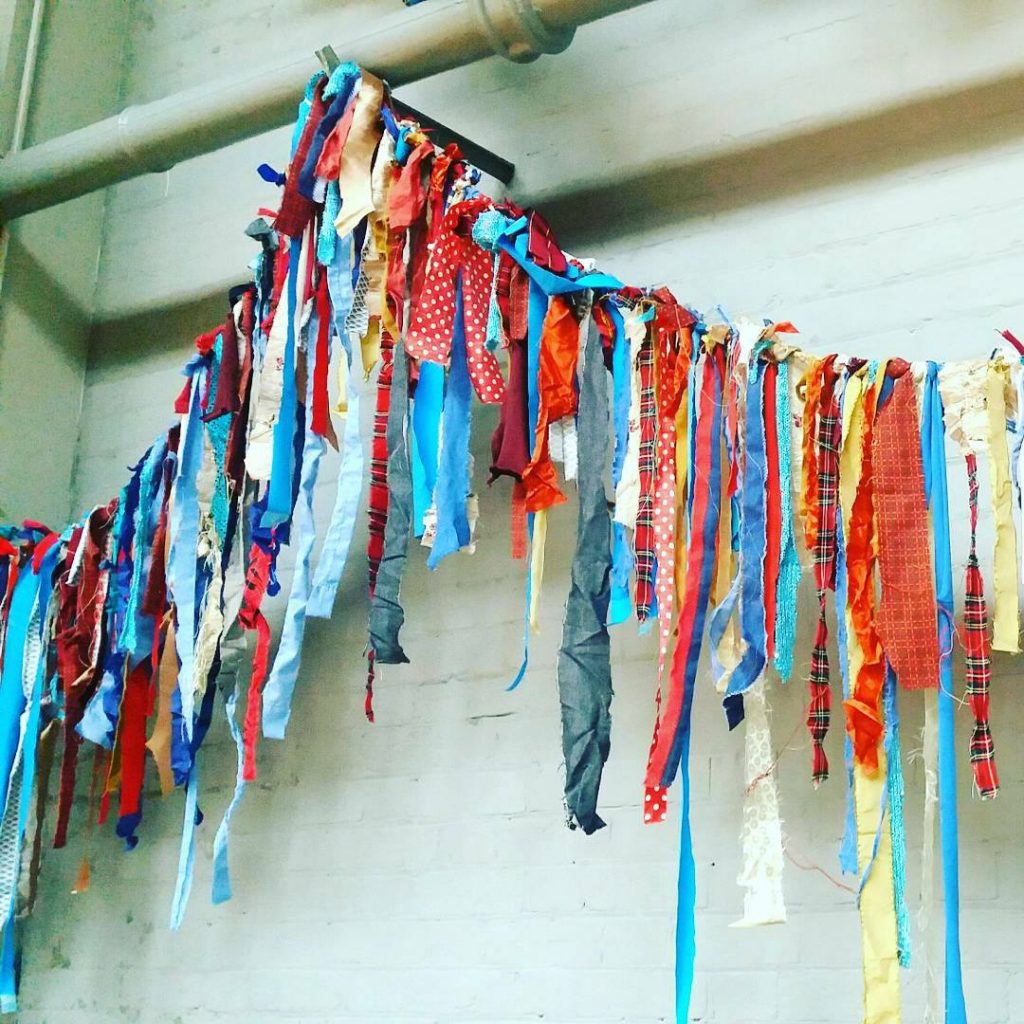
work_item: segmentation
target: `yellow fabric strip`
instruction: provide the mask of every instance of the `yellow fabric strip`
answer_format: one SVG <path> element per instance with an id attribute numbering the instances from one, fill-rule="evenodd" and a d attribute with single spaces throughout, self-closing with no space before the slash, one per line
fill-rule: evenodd
<path id="1" fill-rule="evenodd" d="M 342 154 L 339 173 L 339 190 L 344 199 L 341 211 L 334 222 L 338 235 L 343 237 L 353 231 L 360 221 L 373 210 L 371 182 L 372 159 L 382 133 L 379 116 L 384 93 L 382 81 L 363 69 L 353 121 Z"/>
<path id="2" fill-rule="evenodd" d="M 546 536 L 547 509 L 538 511 L 535 515 L 531 554 L 531 586 L 529 616 L 529 627 L 531 632 L 535 633 L 539 632 L 539 606 L 544 570 L 544 560 Z"/>
<path id="3" fill-rule="evenodd" d="M 1017 550 L 1012 514 L 1012 491 L 1006 430 L 1006 412 L 1005 389 L 1008 382 L 1009 367 L 1006 363 L 993 361 L 989 365 L 986 383 L 986 405 L 988 421 L 988 441 L 992 502 L 995 525 L 995 545 L 993 578 L 995 597 L 993 620 L 993 648 L 1000 651 L 1019 652 L 1019 598 L 1017 580 Z"/>
<path id="4" fill-rule="evenodd" d="M 857 835 L 858 867 L 862 878 L 871 861 L 877 835 L 880 839 L 874 862 L 860 895 L 859 908 L 861 924 L 864 998 L 864 1024 L 900 1024 L 902 1018 L 897 951 L 897 931 L 893 888 L 891 838 L 887 813 L 879 825 L 886 774 L 885 752 L 880 748 L 878 772 L 872 778 L 859 763 L 854 765 L 854 791 Z M 843 443 L 840 461 L 840 499 L 844 530 L 849 531 L 850 516 L 863 461 L 863 399 L 866 386 L 863 377 L 855 376 L 847 381 L 843 407 Z M 844 610 L 846 629 L 849 679 L 856 679 L 864 659 L 848 605 Z"/>
<path id="5" fill-rule="evenodd" d="M 175 630 L 172 616 L 169 620 L 163 649 L 158 668 L 157 718 L 153 731 L 146 745 L 152 754 L 157 767 L 162 795 L 166 797 L 174 790 L 174 779 L 171 762 L 172 697 L 177 686 L 178 666 L 175 644 Z"/>

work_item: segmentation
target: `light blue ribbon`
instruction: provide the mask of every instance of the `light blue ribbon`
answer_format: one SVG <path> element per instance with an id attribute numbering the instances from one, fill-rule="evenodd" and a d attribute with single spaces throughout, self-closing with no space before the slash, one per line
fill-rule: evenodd
<path id="1" fill-rule="evenodd" d="M 316 525 L 313 508 L 315 487 L 321 458 L 325 449 L 325 441 L 312 429 L 312 416 L 307 414 L 299 491 L 294 520 L 298 538 L 295 566 L 279 646 L 263 692 L 262 720 L 263 734 L 266 738 L 283 739 L 291 711 L 291 704 L 300 664 L 310 586 L 310 564 L 316 537 Z M 308 360 L 306 410 L 312 410 L 314 376 L 316 360 L 315 346 L 309 345 Z M 308 337 L 316 337 L 315 316 Z"/>
<path id="2" fill-rule="evenodd" d="M 470 533 L 466 505 L 469 488 L 469 453 L 472 391 L 468 368 L 464 333 L 461 277 L 456 286 L 454 323 L 452 333 L 451 362 L 443 413 L 443 439 L 435 495 L 437 518 L 435 539 L 427 560 L 427 567 L 435 570 L 444 558 L 470 544 Z"/>
<path id="3" fill-rule="evenodd" d="M 940 686 L 938 696 L 938 779 L 945 918 L 945 1024 L 966 1024 L 966 1009 L 963 989 L 960 941 L 959 873 L 955 743 L 954 732 L 956 706 L 952 662 L 953 589 L 942 399 L 938 384 L 938 363 L 929 362 L 925 384 L 921 439 L 926 491 L 932 515 L 936 595 L 938 607 L 937 620 L 940 655 Z"/>
<path id="4" fill-rule="evenodd" d="M 440 432 L 441 419 L 444 400 L 445 370 L 441 364 L 423 361 L 419 365 L 419 377 L 416 387 L 412 415 L 412 461 L 414 508 L 414 531 L 416 538 L 424 534 L 424 515 L 432 503 L 438 476 Z"/>
<path id="5" fill-rule="evenodd" d="M 213 904 L 219 904 L 232 899 L 232 887 L 230 877 L 229 846 L 230 828 L 231 820 L 244 795 L 246 784 L 244 777 L 244 744 L 242 731 L 238 724 L 236 715 L 237 699 L 237 680 L 235 687 L 225 698 L 225 708 L 230 732 L 236 747 L 237 756 L 236 780 L 233 795 L 215 834 L 213 849 L 213 876 L 211 900 Z"/>
<path id="6" fill-rule="evenodd" d="M 180 666 L 178 684 L 186 736 L 191 742 L 194 714 L 195 680 L 194 649 L 196 634 L 197 557 L 200 517 L 197 487 L 197 477 L 201 466 L 203 449 L 202 442 L 203 428 L 200 399 L 205 371 L 200 365 L 193 369 L 189 410 L 181 429 L 181 440 L 170 526 L 169 591 L 177 616 L 175 643 Z"/>
<path id="7" fill-rule="evenodd" d="M 8 821 L 8 803 L 15 795 L 12 791 L 12 776 L 19 747 L 22 742 L 22 715 L 26 707 L 23 672 L 28 635 L 39 591 L 39 578 L 28 564 L 23 568 L 16 582 L 8 615 L 0 689 L 0 782 L 4 796 L 4 824 Z M 0 959 L 0 1011 L 13 1012 L 17 1007 L 14 961 L 13 894 L 12 890 L 11 904 L 4 910 L 3 953 Z"/>
<path id="8" fill-rule="evenodd" d="M 176 930 L 181 926 L 192 886 L 195 855 L 195 832 L 197 823 L 198 801 L 198 761 L 193 751 L 193 758 L 187 781 L 183 828 L 179 854 L 179 862 L 169 928 Z"/>
<path id="9" fill-rule="evenodd" d="M 327 278 L 335 329 L 342 346 L 341 358 L 347 359 L 347 408 L 341 458 L 334 508 L 317 567 L 306 609 L 307 617 L 329 618 L 332 613 L 338 587 L 347 559 L 353 535 L 363 483 L 364 457 L 360 426 L 360 397 L 357 377 L 361 372 L 361 366 L 344 326 L 352 301 L 351 239 L 347 235 L 335 248 L 334 258 L 327 268 Z"/>
<path id="10" fill-rule="evenodd" d="M 262 517 L 262 527 L 270 528 L 288 520 L 292 512 L 293 469 L 297 408 L 297 399 L 295 375 L 295 323 L 297 304 L 298 270 L 303 239 L 291 241 L 286 284 L 287 337 L 285 346 L 280 407 L 277 421 L 274 427 L 271 473 L 269 485 L 267 506 Z M 283 312 L 280 303 L 275 315 L 280 316 Z"/>
<path id="11" fill-rule="evenodd" d="M 735 728 L 743 719 L 742 696 L 759 678 L 766 664 L 766 630 L 763 585 L 764 560 L 766 547 L 766 450 L 763 411 L 764 373 L 758 373 L 758 363 L 752 358 L 746 392 L 746 454 L 741 487 L 740 568 L 737 578 L 740 584 L 739 614 L 741 635 L 746 647 L 740 661 L 730 676 L 723 702 L 730 728 Z M 722 610 L 718 609 L 712 617 L 712 627 Z"/>

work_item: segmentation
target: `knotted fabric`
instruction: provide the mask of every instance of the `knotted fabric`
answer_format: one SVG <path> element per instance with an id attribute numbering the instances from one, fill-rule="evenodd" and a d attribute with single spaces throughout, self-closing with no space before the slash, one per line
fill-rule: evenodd
<path id="1" fill-rule="evenodd" d="M 812 740 L 812 778 L 816 784 L 827 779 L 829 768 L 823 745 L 830 725 L 831 701 L 826 604 L 828 591 L 835 589 L 839 463 L 842 423 L 836 392 L 837 374 L 833 357 L 828 357 L 815 371 L 816 385 L 808 388 L 808 408 L 805 414 L 805 453 L 807 436 L 816 427 L 813 457 L 805 462 L 805 497 L 809 497 L 806 532 L 809 546 L 813 541 L 815 585 L 819 609 L 809 680 L 810 700 L 807 721 Z M 816 410 L 811 404 L 812 393 L 818 402 Z"/>
<path id="2" fill-rule="evenodd" d="M 995 762 L 994 747 L 989 721 L 989 691 L 991 679 L 991 656 L 988 635 L 988 615 L 983 582 L 977 555 L 978 486 L 977 471 L 977 456 L 972 452 L 967 452 L 966 457 L 969 487 L 970 527 L 970 547 L 965 577 L 965 603 L 961 639 L 965 650 L 966 668 L 965 675 L 968 700 L 976 721 L 970 744 L 970 758 L 978 791 L 982 798 L 994 797 L 998 792 L 999 785 Z"/>

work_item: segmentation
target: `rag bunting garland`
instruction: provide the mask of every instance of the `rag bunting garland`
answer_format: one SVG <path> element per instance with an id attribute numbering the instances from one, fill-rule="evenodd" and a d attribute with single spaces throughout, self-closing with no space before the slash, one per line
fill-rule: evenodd
<path id="1" fill-rule="evenodd" d="M 14 937 L 17 868 L 24 853 L 34 866 L 44 834 L 65 845 L 83 739 L 98 747 L 89 824 L 110 818 L 129 849 L 138 841 L 149 753 L 164 796 L 181 786 L 187 801 L 171 926 L 179 925 L 190 893 L 200 802 L 198 755 L 219 700 L 239 752 L 235 794 L 214 840 L 214 902 L 230 898 L 229 823 L 246 785 L 257 777 L 259 735 L 283 737 L 299 675 L 305 618 L 330 615 L 362 498 L 365 441 L 369 449 L 367 715 L 372 720 L 375 665 L 402 663 L 400 587 L 412 536 L 430 548 L 428 565 L 473 547 L 477 513 L 470 453 L 473 399 L 498 406 L 490 478 L 511 477 L 512 555 L 525 561 L 527 625 L 535 624 L 548 516 L 566 501 L 565 481 L 578 485 L 577 538 L 558 665 L 568 823 L 589 834 L 605 825 L 598 812 L 600 780 L 610 750 L 610 628 L 632 618 L 658 635 L 657 708 L 642 801 L 644 821 L 663 821 L 676 774 L 682 779 L 676 1011 L 686 1021 L 694 955 L 694 867 L 688 822 L 690 720 L 705 643 L 730 728 L 746 724 L 746 783 L 742 847 L 743 925 L 784 921 L 783 840 L 771 750 L 769 665 L 785 683 L 792 671 L 801 537 L 817 597 L 817 634 L 806 666 L 813 783 L 829 778 L 825 746 L 833 702 L 828 606 L 835 604 L 848 750 L 849 815 L 842 863 L 858 874 L 865 961 L 865 1021 L 899 1020 L 898 971 L 909 963 L 897 690 L 925 689 L 938 780 L 947 917 L 946 1020 L 965 1020 L 959 962 L 952 675 L 955 632 L 964 651 L 973 734 L 963 750 L 982 798 L 999 792 L 990 712 L 991 650 L 1017 650 L 1017 550 L 1013 506 L 1021 507 L 1024 371 L 1016 355 L 944 365 L 812 356 L 794 347 L 790 323 L 720 323 L 680 304 L 667 289 L 634 289 L 563 252 L 540 214 L 486 196 L 458 148 L 437 149 L 417 124 L 397 113 L 382 82 L 350 63 L 312 78 L 301 103 L 277 214 L 262 213 L 247 231 L 259 244 L 253 284 L 232 292 L 225 322 L 199 337 L 175 409 L 179 421 L 142 456 L 119 495 L 58 533 L 34 521 L 0 528 L 0 773 L 2 778 L 0 1011 L 15 1008 Z M 963 449 L 969 486 L 970 548 L 960 624 L 954 629 L 944 444 L 947 432 Z M 977 551 L 978 457 L 988 458 L 996 533 L 993 613 L 990 617 Z M 318 530 L 311 497 L 328 448 L 341 449 L 337 495 L 318 565 L 310 561 Z M 276 563 L 285 544 L 297 549 L 280 642 L 274 656 L 263 602 L 281 590 Z M 360 379 L 375 386 L 372 436 L 359 436 Z M 47 813 L 48 757 L 59 732 L 56 805 Z M 248 678 L 242 670 L 247 634 L 254 633 Z"/>

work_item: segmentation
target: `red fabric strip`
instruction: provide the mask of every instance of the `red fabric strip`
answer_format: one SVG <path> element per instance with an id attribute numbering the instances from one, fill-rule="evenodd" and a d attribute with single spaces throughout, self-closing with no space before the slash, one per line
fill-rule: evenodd
<path id="1" fill-rule="evenodd" d="M 877 414 L 877 423 L 871 440 L 876 500 L 876 516 L 879 538 L 879 563 L 882 586 L 877 628 L 886 653 L 903 688 L 913 689 L 938 687 L 939 663 L 934 575 L 931 562 L 929 521 L 925 497 L 918 411 L 912 376 L 905 372 L 895 383 L 890 398 Z"/>

